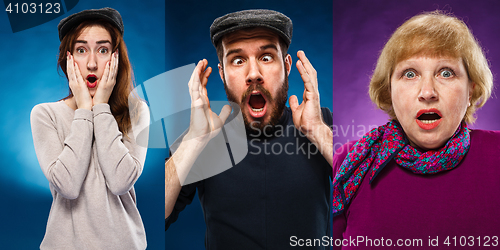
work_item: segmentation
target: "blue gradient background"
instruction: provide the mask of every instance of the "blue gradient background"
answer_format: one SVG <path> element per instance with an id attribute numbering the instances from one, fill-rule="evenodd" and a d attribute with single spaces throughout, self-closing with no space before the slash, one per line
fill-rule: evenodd
<path id="1" fill-rule="evenodd" d="M 143 2 L 136 0 L 111 1 L 107 0 L 80 0 L 76 7 L 61 17 L 36 27 L 13 34 L 4 8 L 0 12 L 0 67 L 2 87 L 0 100 L 2 109 L 0 139 L 2 143 L 0 147 L 0 195 L 2 199 L 0 209 L 0 239 L 2 249 L 38 249 L 45 232 L 45 227 L 52 201 L 48 183 L 39 166 L 33 146 L 29 118 L 32 107 L 39 103 L 57 101 L 68 94 L 67 80 L 59 74 L 56 67 L 59 44 L 57 26 L 61 18 L 85 9 L 108 7 L 116 8 L 123 17 L 125 28 L 124 38 L 127 45 L 137 85 L 165 71 L 165 2 L 159 0 Z M 146 230 L 149 249 L 164 249 L 164 177 L 163 161 L 166 155 L 165 149 L 149 149 L 143 173 L 135 185 L 138 205 Z"/>
<path id="2" fill-rule="evenodd" d="M 338 129 L 338 136 L 334 138 L 334 149 L 338 149 L 343 144 L 351 140 L 357 140 L 363 133 L 363 127 L 368 131 L 368 127 L 382 125 L 388 121 L 388 115 L 377 109 L 370 99 L 368 93 L 368 87 L 371 75 L 374 69 L 380 52 L 392 33 L 407 19 L 424 11 L 432 11 L 437 9 L 449 11 L 453 13 L 467 24 L 486 52 L 486 56 L 490 63 L 495 85 L 500 72 L 500 48 L 497 44 L 500 40 L 500 2 L 487 0 L 471 1 L 463 0 L 431 1 L 427 0 L 417 1 L 399 1 L 395 0 L 377 1 L 377 5 L 368 0 L 355 0 L 351 1 L 334 1 L 333 16 L 333 72 L 334 94 L 334 123 Z M 500 101 L 498 97 L 500 93 L 498 87 L 494 87 L 492 96 L 484 106 L 476 112 L 477 121 L 471 128 L 491 130 L 500 130 Z"/>
<path id="3" fill-rule="evenodd" d="M 285 14 L 292 19 L 294 26 L 292 42 L 288 52 L 293 58 L 292 70 L 289 79 L 289 95 L 297 95 L 301 103 L 304 86 L 295 65 L 297 59 L 296 52 L 303 49 L 318 73 L 319 89 L 321 96 L 321 105 L 332 109 L 332 1 L 326 1 L 263 1 L 258 1 L 166 1 L 166 64 L 167 70 L 176 68 L 191 63 L 196 63 L 201 59 L 206 58 L 214 71 L 210 77 L 207 87 L 210 100 L 227 100 L 223 85 L 217 70 L 218 61 L 216 51 L 211 42 L 209 28 L 215 18 L 231 12 L 247 9 L 255 9 L 260 8 L 277 10 Z M 166 249 L 204 249 L 205 227 L 202 210 L 197 195 L 192 204 L 187 206 L 185 210 L 179 215 L 179 219 L 165 232 Z"/>

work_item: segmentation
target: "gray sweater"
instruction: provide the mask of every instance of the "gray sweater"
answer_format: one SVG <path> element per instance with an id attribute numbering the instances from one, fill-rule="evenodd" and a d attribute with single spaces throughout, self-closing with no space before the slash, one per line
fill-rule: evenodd
<path id="1" fill-rule="evenodd" d="M 92 111 L 84 109 L 73 110 L 62 101 L 36 105 L 31 112 L 31 126 L 36 154 L 42 170 L 48 180 L 53 199 L 44 237 L 39 249 L 145 249 L 147 245 L 144 226 L 136 204 L 136 198 L 133 186 L 142 172 L 147 150 L 147 138 L 136 138 L 140 131 L 149 127 L 149 110 L 144 102 L 139 110 L 139 118 L 126 138 L 120 131 L 108 104 L 99 104 L 94 106 Z M 141 136 L 147 137 L 149 133 L 140 133 Z M 141 141 L 140 146 L 135 141 Z"/>

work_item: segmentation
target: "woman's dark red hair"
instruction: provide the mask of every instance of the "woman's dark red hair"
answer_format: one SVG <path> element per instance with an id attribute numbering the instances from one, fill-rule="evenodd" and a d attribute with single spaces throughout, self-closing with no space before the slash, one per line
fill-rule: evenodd
<path id="1" fill-rule="evenodd" d="M 75 42 L 78 37 L 86 27 L 97 25 L 106 29 L 109 33 L 112 39 L 113 52 L 119 49 L 119 59 L 118 70 L 116 78 L 116 83 L 110 96 L 108 103 L 110 105 L 111 111 L 117 122 L 120 131 L 126 136 L 131 128 L 131 112 L 137 112 L 137 106 L 141 100 L 134 96 L 135 97 L 130 98 L 130 104 L 129 102 L 129 96 L 134 88 L 133 73 L 130 61 L 129 60 L 126 46 L 122 35 L 116 27 L 104 20 L 100 19 L 94 20 L 87 20 L 81 23 L 70 31 L 67 34 L 62 40 L 59 49 L 58 65 L 64 73 L 67 79 L 68 78 L 66 65 L 67 61 L 66 56 L 67 51 L 73 52 L 74 48 Z M 73 95 L 70 88 L 69 91 L 69 95 L 62 100 L 64 100 L 72 97 Z M 129 104 L 132 105 L 129 109 Z"/>

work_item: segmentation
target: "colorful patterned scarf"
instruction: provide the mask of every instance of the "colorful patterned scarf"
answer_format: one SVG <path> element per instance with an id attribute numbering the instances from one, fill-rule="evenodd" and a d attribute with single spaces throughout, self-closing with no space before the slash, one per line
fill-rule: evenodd
<path id="1" fill-rule="evenodd" d="M 431 150 L 424 152 L 419 151 L 410 145 L 401 127 L 398 122 L 394 120 L 372 130 L 359 140 L 353 147 L 343 162 L 338 171 L 333 182 L 333 212 L 334 216 L 340 214 L 349 203 L 359 187 L 365 175 L 371 167 L 372 169 L 369 175 L 371 183 L 381 170 L 394 158 L 397 164 L 418 174 L 434 174 L 443 171 L 452 169 L 457 166 L 469 150 L 470 142 L 469 131 L 466 124 L 461 124 L 457 130 L 446 144 L 446 145 L 438 150 Z"/>

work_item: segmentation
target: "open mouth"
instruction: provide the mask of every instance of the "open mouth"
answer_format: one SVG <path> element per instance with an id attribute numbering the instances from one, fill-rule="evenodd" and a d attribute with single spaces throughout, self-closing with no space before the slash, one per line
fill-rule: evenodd
<path id="1" fill-rule="evenodd" d="M 263 95 L 260 92 L 256 91 L 249 96 L 248 103 L 248 105 L 251 116 L 256 117 L 254 118 L 259 118 L 265 115 L 266 111 L 266 100 Z"/>
<path id="2" fill-rule="evenodd" d="M 420 110 L 417 114 L 416 121 L 419 126 L 423 129 L 429 130 L 434 128 L 438 126 L 442 118 L 442 115 L 439 110 L 435 109 L 430 109 L 428 110 Z"/>
<path id="3" fill-rule="evenodd" d="M 441 117 L 439 114 L 432 112 L 428 112 L 424 113 L 416 118 L 419 120 L 424 123 L 429 124 L 437 121 L 442 118 Z"/>
<path id="4" fill-rule="evenodd" d="M 97 84 L 97 79 L 96 75 L 92 74 L 89 74 L 86 79 L 87 79 L 87 86 L 90 88 L 94 88 Z"/>

